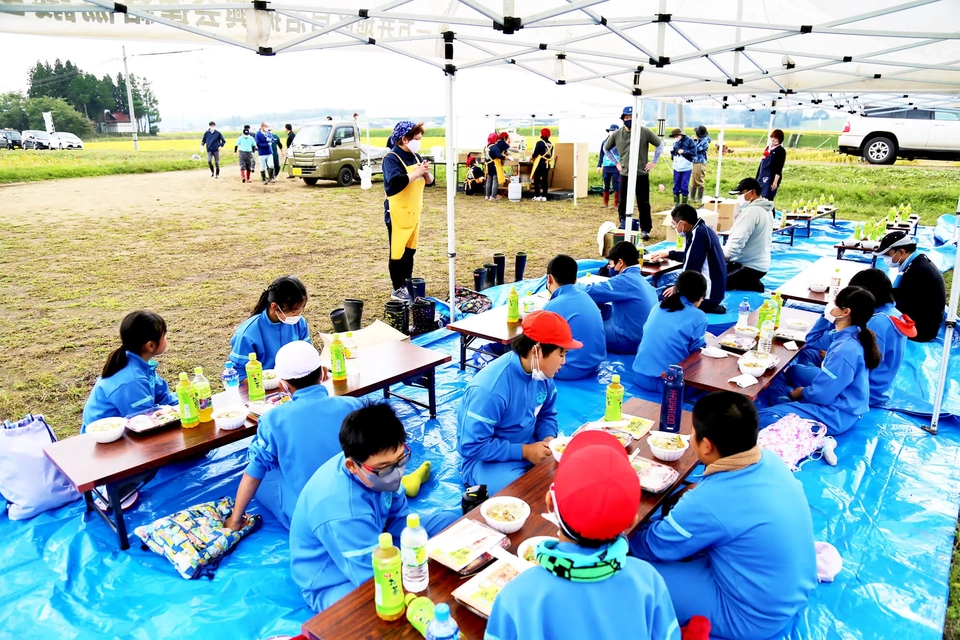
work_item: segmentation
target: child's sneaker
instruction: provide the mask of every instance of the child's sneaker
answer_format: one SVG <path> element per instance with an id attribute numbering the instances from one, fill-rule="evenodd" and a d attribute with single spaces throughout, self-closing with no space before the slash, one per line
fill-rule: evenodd
<path id="1" fill-rule="evenodd" d="M 821 451 L 822 455 L 824 461 L 831 466 L 836 466 L 838 461 L 835 450 L 837 445 L 836 441 L 833 437 L 827 436 L 824 440 L 824 444 Z"/>

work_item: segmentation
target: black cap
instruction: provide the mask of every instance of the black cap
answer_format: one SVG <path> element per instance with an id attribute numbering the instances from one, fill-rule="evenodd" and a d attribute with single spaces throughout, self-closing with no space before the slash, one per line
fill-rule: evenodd
<path id="1" fill-rule="evenodd" d="M 753 191 L 759 195 L 761 194 L 762 188 L 759 182 L 755 178 L 749 177 L 741 180 L 735 188 L 729 191 L 729 194 L 736 195 L 746 191 Z"/>
<path id="2" fill-rule="evenodd" d="M 875 255 L 881 255 L 892 249 L 904 247 L 916 247 L 916 242 L 915 238 L 911 237 L 907 231 L 903 230 L 896 230 L 886 234 L 874 252 Z"/>

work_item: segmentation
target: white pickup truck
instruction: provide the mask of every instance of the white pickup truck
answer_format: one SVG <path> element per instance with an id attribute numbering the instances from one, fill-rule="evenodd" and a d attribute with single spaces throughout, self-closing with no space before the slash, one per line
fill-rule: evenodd
<path id="1" fill-rule="evenodd" d="M 862 157 L 872 164 L 894 164 L 897 158 L 955 160 L 960 159 L 960 111 L 943 109 L 904 109 L 900 108 L 872 109 L 868 107 L 861 115 L 854 115 L 847 121 L 838 141 L 839 152 Z"/>

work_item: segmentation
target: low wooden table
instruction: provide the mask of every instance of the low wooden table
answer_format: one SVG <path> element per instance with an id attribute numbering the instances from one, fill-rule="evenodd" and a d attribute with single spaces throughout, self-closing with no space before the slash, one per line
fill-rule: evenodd
<path id="1" fill-rule="evenodd" d="M 467 363 L 467 351 L 478 351 L 480 349 L 470 346 L 477 338 L 500 344 L 507 345 L 511 343 L 513 339 L 523 333 L 520 323 L 508 323 L 507 318 L 507 306 L 503 305 L 485 312 L 464 318 L 446 326 L 448 330 L 460 333 L 460 370 L 464 371 L 467 366 L 478 369 L 475 365 Z"/>
<path id="2" fill-rule="evenodd" d="M 820 207 L 816 213 L 800 214 L 795 215 L 788 213 L 787 216 L 788 222 L 798 223 L 801 227 L 803 222 L 806 222 L 807 239 L 811 236 L 811 224 L 813 220 L 828 216 L 831 216 L 831 225 L 836 226 L 836 219 L 838 208 L 826 206 L 827 207 Z"/>
<path id="3" fill-rule="evenodd" d="M 787 350 L 783 345 L 783 341 L 775 339 L 770 353 L 780 357 L 780 362 L 773 368 L 765 372 L 759 379 L 759 384 L 743 389 L 730 382 L 731 378 L 741 375 L 738 364 L 739 354 L 730 352 L 726 358 L 710 358 L 698 352 L 685 359 L 680 365 L 683 369 L 685 383 L 691 386 L 708 392 L 719 391 L 735 391 L 753 400 L 770 385 L 774 377 L 788 365 L 799 352 Z M 781 313 L 781 327 L 787 320 L 794 319 L 807 321 L 812 326 L 819 316 L 813 313 L 796 309 L 784 308 Z M 750 315 L 751 326 L 756 326 L 759 310 Z M 730 327 L 720 338 L 735 333 L 735 327 Z"/>
<path id="4" fill-rule="evenodd" d="M 385 623 L 375 613 L 373 580 L 369 580 L 322 613 L 303 624 L 301 633 L 310 640 L 340 640 L 344 638 L 363 638 L 389 640 L 422 640 L 422 636 L 404 618 Z M 539 516 L 546 511 L 545 495 L 552 483 L 557 465 L 552 458 L 529 471 L 498 494 L 522 498 L 530 505 L 531 514 L 521 530 L 511 536 L 511 550 L 515 553 L 521 542 L 531 537 L 543 535 L 557 536 L 557 526 Z M 463 577 L 430 559 L 430 583 L 423 595 L 438 603 L 447 603 L 464 636 L 470 640 L 482 640 L 487 621 L 455 601 L 450 594 L 465 581 Z M 631 399 L 624 404 L 623 412 L 659 422 L 660 406 L 656 404 L 638 399 Z M 642 520 L 647 520 L 673 492 L 673 487 L 659 494 L 643 493 L 639 513 Z M 680 476 L 674 488 L 682 482 L 696 466 L 698 461 L 691 446 L 680 460 L 667 464 L 677 470 Z M 642 456 L 653 458 L 645 439 L 630 444 L 630 451 L 640 449 Z M 692 415 L 684 411 L 681 423 L 681 433 L 692 434 Z M 483 522 L 478 508 L 463 517 Z"/>
<path id="5" fill-rule="evenodd" d="M 831 292 L 829 286 L 826 292 L 818 293 L 810 290 L 808 285 L 812 278 L 818 278 L 829 284 L 836 268 L 840 268 L 841 278 L 841 289 L 846 287 L 853 275 L 870 267 L 866 263 L 825 257 L 819 259 L 813 264 L 805 269 L 799 274 L 782 285 L 777 290 L 783 299 L 792 300 L 814 304 L 826 305 L 831 298 Z"/>
<path id="6" fill-rule="evenodd" d="M 846 252 L 851 252 L 869 255 L 871 262 L 871 267 L 876 268 L 877 261 L 879 256 L 875 254 L 873 249 L 866 249 L 858 244 L 852 247 L 837 243 L 834 247 L 837 252 L 837 260 L 851 260 L 851 258 L 845 257 Z"/>
<path id="7" fill-rule="evenodd" d="M 668 259 L 658 263 L 641 263 L 641 272 L 644 276 L 653 278 L 654 286 L 661 275 L 683 268 L 682 267 L 684 263 Z"/>
<path id="8" fill-rule="evenodd" d="M 908 234 L 916 236 L 918 231 L 919 223 L 918 219 L 902 221 L 899 225 L 895 223 L 886 223 L 886 229 L 888 232 L 896 230 L 904 230 L 908 232 Z"/>
<path id="9" fill-rule="evenodd" d="M 772 236 L 785 235 L 789 237 L 789 241 L 779 240 L 772 240 L 774 243 L 794 245 L 796 228 L 797 230 L 800 225 L 791 223 L 783 227 L 775 227 L 771 233 Z M 731 230 L 728 230 L 717 233 L 724 245 L 727 243 Z"/>

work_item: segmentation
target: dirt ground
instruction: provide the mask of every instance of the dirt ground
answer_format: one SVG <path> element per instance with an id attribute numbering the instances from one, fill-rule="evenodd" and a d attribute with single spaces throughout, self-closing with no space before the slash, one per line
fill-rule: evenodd
<path id="1" fill-rule="evenodd" d="M 0 419 L 17 419 L 27 412 L 43 413 L 60 436 L 76 433 L 83 404 L 110 350 L 119 346 L 118 323 L 128 311 L 147 307 L 160 313 L 169 324 L 169 349 L 160 359 L 160 373 L 168 380 L 198 364 L 217 379 L 235 327 L 247 317 L 265 286 L 279 275 L 296 274 L 304 280 L 311 298 L 305 313 L 313 331 L 330 331 L 329 313 L 348 297 L 366 300 L 365 320 L 380 316 L 390 293 L 381 183 L 369 191 L 323 184 L 310 188 L 298 180 L 281 179 L 274 185 L 243 184 L 232 167 L 218 181 L 199 171 L 64 180 L 0 187 L 0 266 Z M 457 197 L 457 281 L 472 287 L 472 271 L 499 250 L 510 256 L 521 249 L 529 254 L 527 276 L 541 276 L 550 257 L 561 251 L 581 258 L 597 256 L 596 231 L 605 219 L 617 220 L 615 211 L 602 209 L 596 196 L 573 206 L 572 201 L 536 203 L 485 202 L 481 197 Z M 428 294 L 446 300 L 447 277 L 445 188 L 427 189 L 415 274 L 426 278 Z M 667 208 L 666 199 L 654 210 Z"/>

